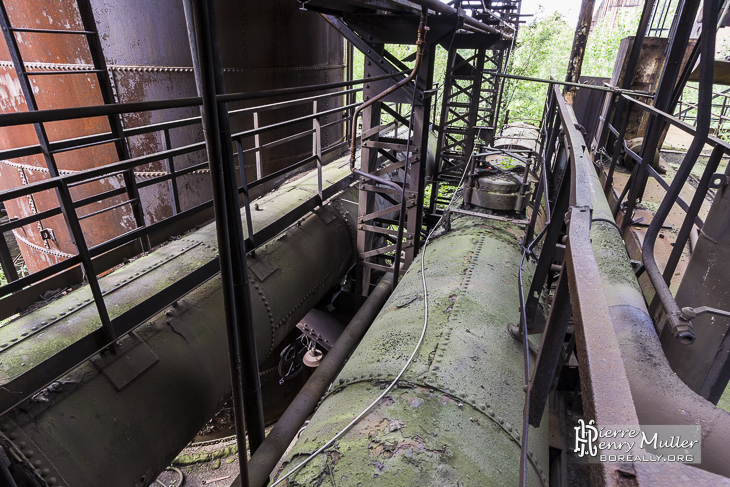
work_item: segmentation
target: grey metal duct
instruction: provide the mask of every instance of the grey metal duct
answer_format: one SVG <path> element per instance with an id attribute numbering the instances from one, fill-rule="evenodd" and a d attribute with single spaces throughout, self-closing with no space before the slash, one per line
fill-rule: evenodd
<path id="1" fill-rule="evenodd" d="M 221 287 L 216 276 L 200 286 L 123 340 L 116 361 L 100 355 L 75 369 L 41 393 L 0 419 L 0 442 L 21 457 L 36 472 L 39 485 L 66 486 L 105 485 L 123 487 L 149 485 L 204 424 L 221 407 L 231 391 Z M 249 256 L 252 301 L 259 356 L 263 361 L 304 315 L 332 286 L 336 285 L 355 261 L 354 230 L 356 209 L 349 196 L 317 209 Z M 102 288 L 117 286 L 106 298 L 111 313 L 118 313 L 158 287 L 168 285 L 181 273 L 188 273 L 201 262 L 216 258 L 214 223 L 209 225 L 133 262 L 102 279 Z M 3 373 L 12 375 L 8 366 L 22 370 L 32 364 L 16 364 L 15 353 L 26 347 L 43 367 L 42 355 L 87 328 L 97 326 L 82 309 L 73 313 L 66 312 L 60 322 L 3 353 Z M 317 186 L 316 170 L 259 200 L 253 215 L 256 230 L 309 198 Z M 86 290 L 82 288 L 16 322 L 12 328 L 23 327 L 79 302 Z M 350 173 L 347 167 L 326 166 L 325 177 L 336 181 Z"/>

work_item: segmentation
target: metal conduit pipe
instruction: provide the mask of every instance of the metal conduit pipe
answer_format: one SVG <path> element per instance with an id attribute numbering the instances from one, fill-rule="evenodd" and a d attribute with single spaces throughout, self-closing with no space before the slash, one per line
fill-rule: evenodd
<path id="1" fill-rule="evenodd" d="M 710 130 L 713 89 L 714 62 L 700 62 L 700 82 L 698 90 L 698 111 L 695 135 L 673 180 L 653 218 L 644 238 L 642 248 L 642 259 L 647 273 L 656 292 L 656 299 L 660 301 L 666 315 L 667 326 L 676 339 L 685 345 L 692 344 L 695 340 L 694 328 L 690 319 L 683 315 L 655 259 L 654 248 L 660 229 L 680 193 L 684 183 L 688 179 L 697 159 L 701 153 Z M 704 0 L 703 5 L 703 23 L 702 28 L 704 32 L 713 32 L 717 23 L 719 4 L 718 0 Z M 700 54 L 703 61 L 712 60 L 715 52 L 715 35 L 703 35 L 701 41 Z M 631 216 L 630 207 L 627 211 L 627 217 Z M 646 158 L 646 150 L 641 155 Z M 641 168 L 647 165 L 642 162 Z"/>
<path id="2" fill-rule="evenodd" d="M 700 425 L 702 429 L 702 462 L 698 467 L 730 478 L 730 451 L 727 447 L 727 442 L 730 437 L 730 413 L 716 407 L 686 386 L 672 370 L 666 358 L 630 262 L 623 240 L 614 220 L 606 217 L 608 206 L 597 175 L 591 171 L 585 183 L 589 184 L 593 209 L 593 222 L 591 230 L 593 249 L 618 340 L 636 411 L 640 424 L 671 425 Z"/>
<path id="3" fill-rule="evenodd" d="M 313 412 L 318 402 L 373 321 L 392 291 L 392 279 L 387 274 L 375 288 L 355 315 L 309 379 L 249 461 L 249 482 L 252 487 L 262 487 L 268 483 L 270 476 L 279 460 L 284 454 L 309 415 Z M 240 477 L 234 482 L 233 487 L 241 486 Z"/>
<path id="4" fill-rule="evenodd" d="M 203 283 L 121 341 L 118 359 L 98 355 L 67 374 L 38 395 L 0 418 L 0 444 L 22 460 L 35 484 L 57 487 L 97 485 L 102 478 L 105 486 L 148 486 L 230 396 L 231 384 L 220 277 L 215 277 Z M 349 190 L 342 198 L 334 200 L 301 219 L 248 257 L 257 350 L 260 360 L 264 360 L 320 298 L 341 279 L 357 258 L 354 242 L 356 213 Z M 215 225 L 210 224 L 126 265 L 100 280 L 103 288 L 110 289 L 105 298 L 111 314 L 120 313 L 134 305 L 140 296 L 171 285 L 176 279 L 217 256 Z M 97 327 L 95 311 L 82 303 L 89 290 L 82 288 L 0 329 L 0 333 L 14 328 L 18 332 L 52 315 L 64 317 L 38 334 L 19 340 L 13 347 L 3 351 L 0 368 L 5 377 L 36 365 L 36 356 L 56 349 Z M 315 171 L 261 198 L 253 215 L 255 231 L 316 194 L 317 176 Z M 340 166 L 325 166 L 325 176 L 337 181 L 350 173 L 345 159 Z"/>
<path id="5" fill-rule="evenodd" d="M 519 321 L 519 299 L 516 283 L 521 254 L 519 242 L 523 232 L 515 225 L 452 213 L 450 228 L 431 240 L 423 257 L 428 291 L 428 320 L 423 342 L 395 388 L 335 443 L 286 480 L 288 487 L 320 485 L 354 486 L 365 485 L 441 486 L 446 485 L 517 485 L 519 475 L 523 395 L 523 355 L 520 343 L 512 338 L 506 326 Z M 329 440 L 371 403 L 397 376 L 413 352 L 424 327 L 424 298 L 420 264 L 410 267 L 357 348 L 324 397 L 312 419 L 282 463 L 281 477 Z M 546 427 L 530 430 L 528 480 L 530 486 L 547 485 L 548 440 Z M 530 277 L 534 266 L 525 264 L 526 275 Z"/>
<path id="6" fill-rule="evenodd" d="M 501 34 L 503 39 L 509 40 L 513 39 L 513 35 L 507 34 L 498 29 L 483 23 L 469 16 L 463 16 L 466 29 L 479 32 Z M 445 15 L 459 15 L 459 11 L 448 5 L 438 0 L 409 0 L 413 3 Z M 515 30 L 510 26 L 505 26 L 513 30 Z"/>
<path id="7" fill-rule="evenodd" d="M 424 53 L 426 31 L 429 29 L 426 25 L 427 19 L 427 12 L 425 8 L 421 13 L 417 37 L 417 48 L 415 64 L 413 69 L 407 77 L 386 89 L 372 98 L 365 101 L 355 109 L 352 118 L 352 130 L 350 148 L 350 164 L 352 171 L 356 170 L 355 169 L 357 134 L 357 118 L 362 111 L 380 100 L 411 82 L 416 76 L 420 68 Z"/>

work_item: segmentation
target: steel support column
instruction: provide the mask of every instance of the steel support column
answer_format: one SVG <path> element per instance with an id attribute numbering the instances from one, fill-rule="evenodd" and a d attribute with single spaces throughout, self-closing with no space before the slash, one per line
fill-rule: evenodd
<path id="1" fill-rule="evenodd" d="M 360 171 L 388 181 L 402 188 L 403 201 L 400 201 L 400 191 L 362 176 L 360 185 L 357 245 L 362 264 L 361 285 L 363 294 L 367 295 L 372 283 L 372 271 L 404 273 L 413 260 L 419 247 L 423 206 L 425 156 L 428 151 L 428 137 L 430 106 L 430 98 L 423 93 L 432 85 L 434 58 L 428 46 L 423 46 L 423 57 L 415 77 L 415 85 L 409 84 L 364 109 L 362 121 L 362 146 Z M 365 58 L 365 78 L 373 77 L 383 73 L 382 65 L 373 59 L 384 55 L 384 45 L 368 45 L 364 48 L 370 55 Z M 366 102 L 383 92 L 383 83 L 365 83 L 362 99 Z M 382 124 L 382 117 L 387 114 L 397 120 L 398 132 L 388 136 L 380 135 L 383 131 L 392 128 L 394 124 Z M 409 116 L 403 117 L 386 104 L 390 102 L 411 108 Z M 398 231 L 388 227 L 400 225 L 402 221 L 404 227 L 402 232 L 401 255 L 393 255 L 397 247 Z"/>
<path id="2" fill-rule="evenodd" d="M 248 485 L 246 434 L 248 432 L 252 452 L 260 445 L 264 438 L 263 408 L 256 347 L 253 327 L 245 247 L 228 120 L 228 113 L 225 103 L 217 103 L 216 95 L 223 92 L 223 75 L 216 33 L 213 5 L 206 0 L 185 0 L 186 14 L 193 17 L 194 30 L 191 34 L 191 51 L 198 55 L 195 68 L 199 79 L 203 104 L 202 115 L 213 190 L 217 234 L 231 367 L 233 394 L 241 476 L 243 485 Z"/>

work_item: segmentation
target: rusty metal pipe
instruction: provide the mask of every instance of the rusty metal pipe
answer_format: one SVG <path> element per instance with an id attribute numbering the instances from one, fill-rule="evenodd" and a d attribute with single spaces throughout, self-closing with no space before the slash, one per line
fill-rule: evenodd
<path id="1" fill-rule="evenodd" d="M 394 188 L 400 193 L 400 207 L 397 237 L 393 268 L 393 287 L 397 286 L 400 270 L 401 251 L 405 213 L 405 178 L 402 187 L 392 182 L 355 168 L 357 133 L 357 118 L 363 110 L 409 83 L 415 78 L 421 66 L 424 50 L 426 33 L 428 29 L 426 25 L 427 19 L 427 11 L 425 7 L 421 14 L 418 30 L 416 60 L 412 72 L 404 79 L 357 107 L 352 118 L 352 131 L 350 147 L 350 167 L 352 172 L 360 176 Z M 407 136 L 410 145 L 410 127 Z M 406 162 L 409 154 L 406 152 Z"/>
<path id="2" fill-rule="evenodd" d="M 513 39 L 513 35 L 507 34 L 495 28 L 481 22 L 469 16 L 460 15 L 460 12 L 452 7 L 438 0 L 411 0 L 411 2 L 421 6 L 425 9 L 430 9 L 438 13 L 445 15 L 453 15 L 462 16 L 464 20 L 465 29 L 478 32 L 500 34 L 503 39 L 509 40 Z"/>
<path id="3" fill-rule="evenodd" d="M 593 210 L 591 232 L 592 244 L 611 318 L 617 337 L 637 415 L 640 424 L 679 425 L 702 425 L 702 462 L 698 467 L 730 478 L 730 453 L 727 448 L 727 440 L 730 436 L 730 413 L 716 407 L 687 387 L 672 370 L 666 358 L 633 270 L 622 238 L 616 223 L 607 212 L 608 206 L 600 181 L 594 172 L 583 180 L 588 187 Z"/>
<path id="4" fill-rule="evenodd" d="M 451 214 L 451 230 L 431 239 L 423 256 L 429 309 L 427 325 L 421 348 L 392 391 L 333 445 L 287 479 L 290 485 L 315 485 L 319 479 L 335 478 L 337 486 L 378 485 L 440 486 L 445 485 L 517 485 L 520 451 L 523 395 L 522 351 L 505 329 L 507 323 L 517 323 L 519 299 L 516 286 L 504 286 L 504 281 L 512 277 L 521 256 L 516 226 L 465 215 Z M 301 463 L 301 458 L 323 446 L 381 392 L 380 386 L 394 381 L 423 330 L 425 301 L 420 266 L 411 266 L 336 379 L 293 449 L 285 458 L 278 479 Z M 548 485 L 546 463 L 548 455 L 547 428 L 530 429 L 528 486 Z M 511 266 L 490 266 L 489 262 L 511 262 Z M 525 276 L 530 276 L 532 264 L 527 263 Z M 463 274 L 465 262 L 469 262 L 467 272 Z"/>
<path id="5" fill-rule="evenodd" d="M 364 101 L 363 104 L 356 108 L 352 116 L 352 136 L 350 142 L 350 166 L 354 171 L 357 145 L 357 118 L 363 110 L 403 87 L 412 81 L 416 76 L 421 68 L 421 61 L 423 61 L 423 48 L 426 44 L 426 32 L 428 29 L 426 22 L 428 15 L 425 8 L 421 13 L 421 20 L 418 26 L 418 38 L 416 41 L 416 63 L 413 67 L 413 72 L 392 86 L 379 93 L 369 100 Z"/>
<path id="6" fill-rule="evenodd" d="M 378 284 L 358 311 L 302 389 L 289 406 L 249 462 L 249 482 L 252 487 L 263 487 L 268 481 L 270 475 L 308 416 L 313 412 L 318 402 L 373 321 L 392 291 L 392 280 L 386 276 Z M 234 483 L 233 487 L 241 486 L 239 477 Z"/>
<path id="7" fill-rule="evenodd" d="M 350 147 L 350 168 L 354 170 L 356 155 L 357 127 L 357 118 L 362 111 L 380 100 L 411 82 L 416 76 L 420 68 L 424 51 L 426 31 L 428 30 L 426 25 L 427 17 L 427 12 L 425 7 L 421 14 L 420 21 L 418 29 L 417 48 L 416 58 L 414 67 L 410 74 L 404 79 L 375 96 L 371 99 L 364 102 L 356 108 L 352 118 L 352 133 Z"/>
<path id="8" fill-rule="evenodd" d="M 709 133 L 711 119 L 712 91 L 714 71 L 714 62 L 702 62 L 700 66 L 700 76 L 697 127 L 693 140 L 673 180 L 648 229 L 642 245 L 642 257 L 645 268 L 667 317 L 667 325 L 676 339 L 686 346 L 695 342 L 694 328 L 691 321 L 684 317 L 657 264 L 654 254 L 654 246 L 661 227 L 666 219 L 704 146 Z M 703 13 L 703 31 L 712 32 L 717 22 L 718 1 L 711 2 L 705 1 Z M 704 35 L 701 40 L 701 56 L 703 60 L 713 59 L 715 48 L 715 36 Z M 627 219 L 631 212 L 627 209 Z M 647 165 L 642 161 L 642 166 Z"/>

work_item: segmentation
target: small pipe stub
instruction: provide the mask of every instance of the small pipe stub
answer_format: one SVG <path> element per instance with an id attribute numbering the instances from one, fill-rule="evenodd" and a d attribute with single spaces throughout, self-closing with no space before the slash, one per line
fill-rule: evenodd
<path id="1" fill-rule="evenodd" d="M 676 339 L 680 341 L 681 344 L 686 345 L 691 345 L 695 340 L 694 328 L 691 322 L 692 317 L 686 317 L 684 311 L 682 316 L 675 320 L 670 319 L 671 329 L 672 333 Z"/>

